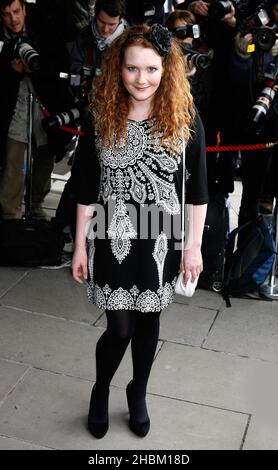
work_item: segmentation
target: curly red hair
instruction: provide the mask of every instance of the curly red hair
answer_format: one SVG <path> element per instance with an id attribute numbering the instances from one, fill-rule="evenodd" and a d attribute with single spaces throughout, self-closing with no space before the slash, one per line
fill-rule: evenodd
<path id="1" fill-rule="evenodd" d="M 95 118 L 95 125 L 102 142 L 106 145 L 111 145 L 116 135 L 116 143 L 126 136 L 127 118 L 129 110 L 129 96 L 122 81 L 121 72 L 125 50 L 130 46 L 137 45 L 155 50 L 150 41 L 143 36 L 149 31 L 150 27 L 146 25 L 140 25 L 129 28 L 113 42 L 102 64 L 101 73 L 94 81 L 91 107 Z M 193 98 L 190 92 L 190 86 L 186 76 L 185 63 L 178 43 L 173 37 L 170 52 L 162 57 L 163 74 L 160 85 L 154 96 L 151 117 L 155 117 L 154 131 L 162 132 L 162 141 L 166 141 L 171 145 L 175 146 L 175 142 L 183 136 L 187 139 L 190 135 L 190 127 L 194 118 Z"/>

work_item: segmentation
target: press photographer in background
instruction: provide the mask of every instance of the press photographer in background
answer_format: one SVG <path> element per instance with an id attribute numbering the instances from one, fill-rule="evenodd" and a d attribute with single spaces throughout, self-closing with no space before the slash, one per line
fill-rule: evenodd
<path id="1" fill-rule="evenodd" d="M 201 118 L 205 117 L 210 104 L 212 89 L 212 70 L 211 66 L 213 55 L 213 50 L 209 48 L 202 39 L 202 33 L 200 27 L 197 23 L 196 18 L 192 13 L 186 10 L 176 10 L 170 14 L 166 22 L 167 27 L 178 41 L 181 47 L 187 67 L 187 77 L 191 86 L 191 91 L 194 99 L 194 103 L 198 110 Z"/>
<path id="2" fill-rule="evenodd" d="M 125 4 L 124 0 L 96 0 L 94 7 L 94 16 L 91 21 L 77 36 L 70 53 L 71 59 L 71 73 L 83 74 L 83 83 L 89 91 L 93 78 L 100 74 L 100 69 L 102 61 L 109 47 L 112 43 L 126 28 L 129 25 L 125 19 Z"/>
<path id="3" fill-rule="evenodd" d="M 256 9 L 252 3 L 239 17 L 238 24 L 238 31 L 236 35 L 234 49 L 230 57 L 229 70 L 229 80 L 227 84 L 229 93 L 227 104 L 231 119 L 231 124 L 237 143 L 244 144 L 268 143 L 277 140 L 278 120 L 278 61 L 276 37 L 277 25 L 277 18 L 268 14 L 271 2 L 260 2 Z M 269 149 L 241 152 L 242 161 L 241 172 L 243 188 L 239 218 L 239 226 L 258 215 L 258 204 L 264 185 L 268 167 L 276 149 Z"/>
<path id="4" fill-rule="evenodd" d="M 221 136 L 221 143 L 229 143 L 231 131 L 229 124 L 229 113 L 226 105 L 227 89 L 227 64 L 230 53 L 233 48 L 234 36 L 236 31 L 235 2 L 229 1 L 212 0 L 205 2 L 198 0 L 196 1 L 188 0 L 176 6 L 177 9 L 187 9 L 195 15 L 196 23 L 200 26 L 202 39 L 209 49 L 213 50 L 213 54 L 212 65 L 210 71 L 211 76 L 210 81 L 211 86 L 209 94 L 210 97 L 208 105 L 202 114 L 202 119 L 206 135 L 206 141 L 208 146 L 213 146 L 217 144 L 219 132 Z M 220 154 L 218 158 L 216 153 L 207 153 L 207 162 L 209 193 L 212 199 L 219 192 L 226 196 L 234 190 L 233 179 L 233 160 L 227 155 Z"/>
<path id="5" fill-rule="evenodd" d="M 35 5 L 25 4 L 23 0 L 0 0 L 0 40 L 2 45 L 0 55 L 0 86 L 1 102 L 0 125 L 0 143 L 3 167 L 0 184 L 0 206 L 3 219 L 12 219 L 21 218 L 22 212 L 21 206 L 24 189 L 24 156 L 27 145 L 28 113 L 28 101 L 30 92 L 34 93 L 34 144 L 33 167 L 32 202 L 32 217 L 44 218 L 45 214 L 42 209 L 43 200 L 50 189 L 50 180 L 55 157 L 60 159 L 63 154 L 65 143 L 69 140 L 67 136 L 58 131 L 47 135 L 41 127 L 41 122 L 43 115 L 41 107 L 45 107 L 51 113 L 56 113 L 68 108 L 71 98 L 68 92 L 68 85 L 59 79 L 58 72 L 62 66 L 66 70 L 69 65 L 68 57 L 62 39 L 47 27 L 47 23 L 40 21 Z"/>
<path id="6" fill-rule="evenodd" d="M 262 213 L 271 213 L 273 210 L 274 196 L 277 200 L 278 196 L 278 145 L 272 149 L 269 166 L 268 168 L 263 190 L 262 190 L 259 202 L 259 211 Z M 278 25 L 278 0 L 271 0 L 270 3 L 269 13 L 272 23 Z M 275 43 L 272 48 L 272 54 L 274 57 L 278 55 L 278 39 L 277 37 Z M 274 135 L 278 136 L 278 120 L 277 117 L 274 121 Z"/>

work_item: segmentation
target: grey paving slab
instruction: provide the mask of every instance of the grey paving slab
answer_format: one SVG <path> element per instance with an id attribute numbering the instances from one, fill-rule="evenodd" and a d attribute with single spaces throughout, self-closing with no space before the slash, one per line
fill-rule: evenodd
<path id="1" fill-rule="evenodd" d="M 88 303 L 87 299 L 85 286 L 79 286 L 72 278 L 69 267 L 57 270 L 39 269 L 34 270 L 18 284 L 5 295 L 1 299 L 1 303 L 7 306 L 12 306 L 28 310 L 67 318 L 78 321 L 92 323 L 103 313 L 93 305 Z"/>
<path id="2" fill-rule="evenodd" d="M 47 316 L 39 315 L 12 309 L 0 307 L 0 357 L 31 365 L 40 368 L 68 374 L 79 377 L 91 379 L 92 377 L 95 360 L 94 355 L 95 345 L 99 337 L 102 333 L 102 330 L 91 325 L 79 324 L 65 320 L 52 318 Z"/>
<path id="3" fill-rule="evenodd" d="M 174 303 L 162 312 L 161 319 L 160 339 L 180 343 L 201 346 L 217 313 L 215 310 L 210 310 L 189 305 Z"/>
<path id="4" fill-rule="evenodd" d="M 10 396 L 4 407 L 0 407 L 0 433 L 19 439 L 32 442 L 37 445 L 60 449 L 193 449 L 239 449 L 247 420 L 246 415 L 196 405 L 161 397 L 148 396 L 148 406 L 151 419 L 151 429 L 149 434 L 143 439 L 134 436 L 128 428 L 128 417 L 125 390 L 111 387 L 110 398 L 110 427 L 106 436 L 100 440 L 94 439 L 88 432 L 86 428 L 86 420 L 88 408 L 88 400 L 91 388 L 87 382 L 74 378 L 42 371 L 32 370 L 26 375 L 24 380 Z"/>
<path id="5" fill-rule="evenodd" d="M 197 348 L 170 343 L 164 343 L 154 363 L 148 388 L 149 392 L 213 406 L 246 413 L 252 413 L 261 410 L 264 415 L 264 401 L 270 398 L 267 389 L 273 389 L 274 385 L 278 395 L 278 388 L 273 381 L 273 377 L 278 377 L 278 365 L 261 362 L 231 355 Z M 265 388 L 257 395 L 258 385 L 263 377 Z"/>
<path id="6" fill-rule="evenodd" d="M 192 306 L 201 307 L 215 310 L 219 310 L 223 304 L 223 300 L 221 295 L 212 291 L 201 289 L 196 289 L 194 296 L 190 298 L 179 295 L 175 295 L 175 302 L 185 304 Z"/>
<path id="7" fill-rule="evenodd" d="M 278 450 L 278 422 L 275 422 L 272 420 L 258 418 L 256 416 L 252 417 L 243 448 L 245 450 Z"/>
<path id="8" fill-rule="evenodd" d="M 271 302 L 247 299 L 231 299 L 232 304 L 232 308 L 223 308 L 203 346 L 210 349 L 229 352 L 254 358 L 258 358 L 271 361 L 278 362 L 278 303 L 275 301 Z"/>
<path id="9" fill-rule="evenodd" d="M 1 376 L 0 385 L 0 407 L 2 403 L 1 402 L 5 396 L 12 388 L 24 374 L 28 368 L 28 366 L 24 366 L 20 364 L 2 360 L 0 360 L 0 378 Z"/>
<path id="10" fill-rule="evenodd" d="M 0 267 L 0 297 L 9 289 L 13 286 L 21 279 L 25 276 L 27 272 L 26 268 L 12 268 Z M 1 298 L 0 301 L 1 303 Z"/>
<path id="11" fill-rule="evenodd" d="M 254 409 L 248 430 L 244 446 L 244 449 L 278 450 L 278 409 L 277 405 L 278 387 L 278 371 L 273 369 L 273 365 L 269 363 L 261 363 L 257 369 L 255 374 L 249 376 L 249 389 L 250 403 Z"/>
<path id="12" fill-rule="evenodd" d="M 0 450 L 49 450 L 49 448 L 41 446 L 26 442 L 22 440 L 6 437 L 4 437 L 0 436 Z"/>

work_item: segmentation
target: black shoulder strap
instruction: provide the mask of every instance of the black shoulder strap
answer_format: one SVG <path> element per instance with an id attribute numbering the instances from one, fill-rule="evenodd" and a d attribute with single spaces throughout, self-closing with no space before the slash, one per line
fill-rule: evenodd
<path id="1" fill-rule="evenodd" d="M 227 308 L 231 307 L 231 304 L 229 296 L 229 290 L 228 288 L 231 277 L 232 267 L 233 269 L 233 263 L 231 262 L 233 253 L 234 253 L 235 241 L 236 237 L 242 230 L 259 222 L 262 220 L 262 216 L 260 215 L 255 219 L 253 219 L 238 227 L 231 232 L 229 236 L 229 240 L 228 245 L 225 252 L 225 266 L 224 287 L 222 293 L 223 298 L 226 302 Z"/>

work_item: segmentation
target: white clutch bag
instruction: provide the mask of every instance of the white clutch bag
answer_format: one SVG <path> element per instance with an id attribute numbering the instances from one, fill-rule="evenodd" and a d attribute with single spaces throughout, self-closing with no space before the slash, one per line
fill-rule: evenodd
<path id="1" fill-rule="evenodd" d="M 190 272 L 190 277 L 186 284 L 184 283 L 184 279 L 183 272 L 179 272 L 178 278 L 175 285 L 175 293 L 181 295 L 188 297 L 192 297 L 195 291 L 198 282 L 198 278 L 197 276 L 193 283 L 191 281 L 191 274 Z"/>

